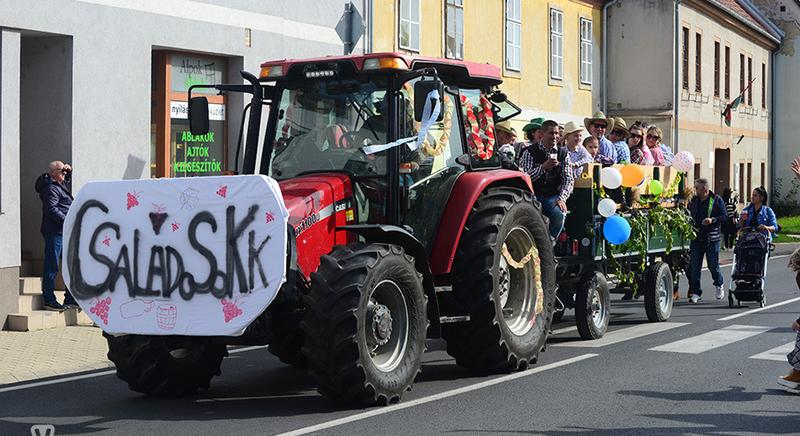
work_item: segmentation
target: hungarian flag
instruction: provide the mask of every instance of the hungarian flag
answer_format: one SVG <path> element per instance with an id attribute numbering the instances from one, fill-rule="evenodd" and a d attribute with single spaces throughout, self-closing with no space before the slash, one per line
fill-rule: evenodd
<path id="1" fill-rule="evenodd" d="M 732 112 L 740 105 L 743 100 L 744 92 L 742 94 L 736 97 L 733 101 L 728 104 L 722 113 L 722 116 L 726 125 L 730 127 L 731 125 Z"/>
<path id="2" fill-rule="evenodd" d="M 755 79 L 752 79 L 748 84 L 742 91 L 740 95 L 735 98 L 734 100 L 729 103 L 721 114 L 724 119 L 726 126 L 730 127 L 731 125 L 732 112 L 744 101 L 745 94 L 751 86 Z"/>

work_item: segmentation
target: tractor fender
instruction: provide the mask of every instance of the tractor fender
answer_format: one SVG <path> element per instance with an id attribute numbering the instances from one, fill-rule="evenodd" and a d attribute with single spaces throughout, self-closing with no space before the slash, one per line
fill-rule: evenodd
<path id="1" fill-rule="evenodd" d="M 464 172 L 457 180 L 445 207 L 432 248 L 430 268 L 435 277 L 450 273 L 458 245 L 466 220 L 479 196 L 489 188 L 502 186 L 511 187 L 533 192 L 530 178 L 525 172 L 501 169 L 493 170 Z"/>
<path id="2" fill-rule="evenodd" d="M 368 242 L 386 243 L 401 246 L 407 254 L 411 255 L 414 259 L 416 269 L 422 274 L 424 291 L 428 298 L 427 313 L 430 324 L 428 328 L 428 338 L 440 338 L 440 328 L 439 311 L 433 277 L 424 245 L 415 237 L 403 228 L 394 225 L 372 224 L 356 224 L 337 227 L 337 230 L 344 230 L 352 232 L 362 237 Z"/>

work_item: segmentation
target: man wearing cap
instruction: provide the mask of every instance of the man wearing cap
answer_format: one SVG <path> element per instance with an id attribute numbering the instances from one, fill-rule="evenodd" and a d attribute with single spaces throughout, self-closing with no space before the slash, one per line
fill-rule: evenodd
<path id="1" fill-rule="evenodd" d="M 593 117 L 584 119 L 584 124 L 591 135 L 597 139 L 599 144 L 599 148 L 596 160 L 606 165 L 610 165 L 617 162 L 616 150 L 612 142 L 604 136 L 609 131 L 613 131 L 614 122 L 614 118 L 607 118 L 604 113 L 600 111 L 595 113 Z"/>
<path id="2" fill-rule="evenodd" d="M 520 169 L 530 175 L 536 197 L 542 205 L 542 211 L 549 219 L 549 231 L 553 241 L 561 233 L 566 215 L 567 209 L 566 202 L 572 192 L 574 185 L 573 173 L 566 148 L 557 147 L 559 136 L 559 126 L 555 121 L 547 120 L 542 125 L 540 129 L 544 135 L 541 143 L 531 144 L 521 150 L 519 161 Z"/>
<path id="3" fill-rule="evenodd" d="M 630 163 L 631 160 L 630 155 L 630 151 L 626 141 L 630 134 L 626 123 L 622 117 L 614 117 L 613 129 L 609 135 L 609 139 L 613 143 L 616 155 L 616 163 L 622 164 L 623 163 Z"/>
<path id="4" fill-rule="evenodd" d="M 526 141 L 515 143 L 516 156 L 520 156 L 522 149 L 529 145 L 537 144 L 541 143 L 543 136 L 542 129 L 541 129 L 544 119 L 540 117 L 529 120 L 531 121 L 522 128 Z"/>
<path id="5" fill-rule="evenodd" d="M 594 158 L 590 154 L 585 147 L 581 144 L 583 128 L 570 120 L 564 127 L 564 142 L 567 149 L 571 167 L 573 170 L 573 177 L 579 177 L 585 164 L 594 162 Z"/>

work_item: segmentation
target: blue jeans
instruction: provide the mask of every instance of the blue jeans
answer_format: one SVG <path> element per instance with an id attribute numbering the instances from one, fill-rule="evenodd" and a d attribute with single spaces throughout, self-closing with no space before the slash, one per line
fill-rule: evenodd
<path id="1" fill-rule="evenodd" d="M 536 198 L 542 205 L 543 214 L 549 218 L 549 230 L 551 238 L 555 239 L 562 231 L 566 214 L 560 209 L 556 203 L 560 198 L 557 196 L 546 197 L 537 195 Z"/>
<path id="2" fill-rule="evenodd" d="M 61 234 L 49 233 L 43 233 L 45 241 L 44 271 L 42 278 L 42 291 L 45 304 L 53 304 L 57 302 L 54 292 L 55 284 L 55 279 L 59 271 L 59 267 L 62 251 L 63 238 Z M 65 294 L 64 304 L 75 303 L 75 301 L 68 290 Z"/>
<path id="3" fill-rule="evenodd" d="M 703 256 L 706 257 L 708 268 L 712 276 L 714 286 L 723 286 L 723 277 L 720 270 L 719 259 L 720 241 L 712 242 L 696 239 L 691 242 L 690 249 L 690 264 L 689 287 L 689 294 L 693 294 L 702 295 L 701 284 L 701 272 Z"/>

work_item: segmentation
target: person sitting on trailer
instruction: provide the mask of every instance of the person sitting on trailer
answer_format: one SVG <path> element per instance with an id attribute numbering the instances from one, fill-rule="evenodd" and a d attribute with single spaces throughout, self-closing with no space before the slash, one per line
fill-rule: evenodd
<path id="1" fill-rule="evenodd" d="M 549 229 L 551 237 L 554 241 L 562 231 L 567 210 L 566 202 L 572 193 L 574 185 L 574 178 L 569 156 L 566 148 L 557 146 L 559 134 L 559 124 L 552 120 L 546 120 L 541 127 L 544 134 L 541 144 L 532 144 L 521 150 L 518 164 L 521 170 L 529 174 L 538 200 L 542 205 L 542 211 L 549 219 Z"/>

